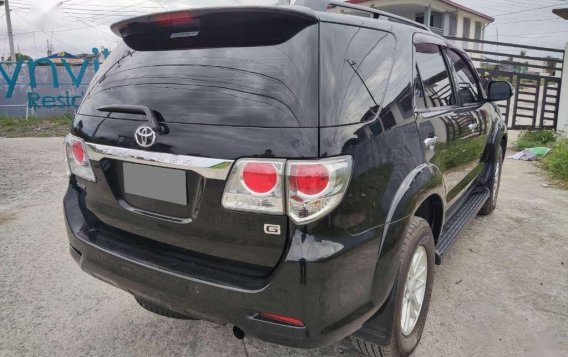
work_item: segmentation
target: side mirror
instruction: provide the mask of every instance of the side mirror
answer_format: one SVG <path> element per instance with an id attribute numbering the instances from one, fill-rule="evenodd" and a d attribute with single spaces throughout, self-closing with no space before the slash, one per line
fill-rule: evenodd
<path id="1" fill-rule="evenodd" d="M 510 99 L 513 95 L 514 91 L 513 86 L 509 82 L 505 81 L 491 81 L 488 86 L 488 101 L 491 102 L 501 101 Z"/>

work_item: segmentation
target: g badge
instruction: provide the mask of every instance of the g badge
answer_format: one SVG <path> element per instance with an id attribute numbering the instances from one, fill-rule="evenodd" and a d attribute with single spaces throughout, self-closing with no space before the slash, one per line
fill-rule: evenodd
<path id="1" fill-rule="evenodd" d="M 272 235 L 280 235 L 281 233 L 281 228 L 279 225 L 265 224 L 264 227 L 264 233 Z"/>

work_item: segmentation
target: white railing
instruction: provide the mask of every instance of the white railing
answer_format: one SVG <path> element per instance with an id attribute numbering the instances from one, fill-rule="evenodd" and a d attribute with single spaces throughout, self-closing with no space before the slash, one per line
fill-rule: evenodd
<path id="1" fill-rule="evenodd" d="M 441 36 L 443 36 L 443 29 L 431 26 L 430 27 L 431 31 Z"/>
<path id="2" fill-rule="evenodd" d="M 29 107 L 27 103 L 26 104 L 22 104 L 4 105 L 0 105 L 0 107 L 25 107 L 25 119 L 28 120 L 29 116 Z"/>

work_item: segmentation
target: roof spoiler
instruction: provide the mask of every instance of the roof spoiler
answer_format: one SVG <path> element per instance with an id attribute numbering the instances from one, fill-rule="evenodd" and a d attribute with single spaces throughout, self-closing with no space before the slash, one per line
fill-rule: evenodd
<path id="1" fill-rule="evenodd" d="M 287 41 L 303 29 L 318 22 L 317 17 L 309 10 L 303 11 L 299 8 L 283 7 L 226 7 L 224 8 L 215 8 L 195 9 L 160 13 L 136 17 L 118 22 L 111 26 L 111 30 L 123 39 L 128 46 L 135 50 L 148 51 L 201 48 L 266 46 L 279 44 Z"/>

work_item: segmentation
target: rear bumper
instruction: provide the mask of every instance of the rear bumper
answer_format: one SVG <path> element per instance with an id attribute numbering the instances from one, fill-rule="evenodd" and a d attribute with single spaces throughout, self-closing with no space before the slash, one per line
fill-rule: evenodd
<path id="1" fill-rule="evenodd" d="M 83 271 L 132 294 L 171 310 L 197 318 L 214 322 L 234 324 L 246 332 L 266 341 L 299 348 L 314 348 L 332 344 L 358 330 L 379 308 L 385 300 L 373 301 L 372 295 L 378 288 L 385 291 L 383 295 L 387 296 L 390 286 L 376 287 L 374 278 L 379 239 L 369 239 L 326 258 L 311 260 L 309 252 L 301 258 L 297 257 L 298 252 L 293 243 L 287 257 L 260 288 L 252 290 L 197 278 L 189 274 L 180 274 L 119 254 L 111 249 L 99 245 L 100 235 L 94 228 L 89 226 L 79 205 L 79 190 L 70 184 L 64 200 L 66 224 L 72 255 Z M 269 312 L 298 319 L 304 322 L 305 327 L 293 327 L 260 320 L 254 317 L 260 312 Z M 314 238 L 313 242 L 322 245 L 325 240 Z M 372 236 L 380 238 L 380 233 Z M 296 257 L 292 257 L 294 249 Z"/>

